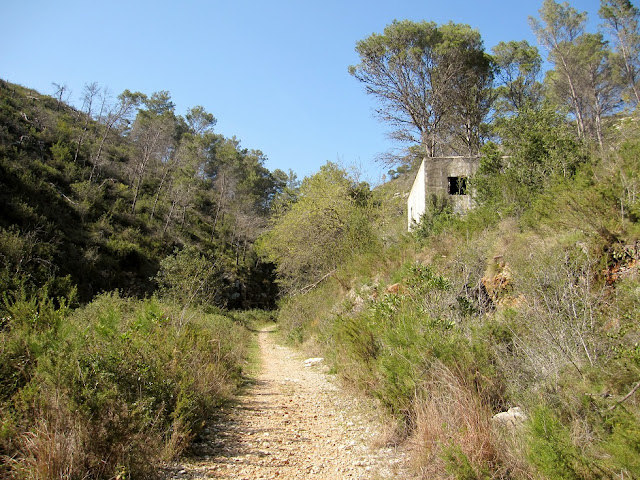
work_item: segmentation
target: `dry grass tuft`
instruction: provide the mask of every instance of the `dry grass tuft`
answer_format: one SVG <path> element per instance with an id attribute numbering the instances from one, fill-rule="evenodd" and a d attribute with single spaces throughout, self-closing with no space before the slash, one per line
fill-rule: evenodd
<path id="1" fill-rule="evenodd" d="M 425 396 L 415 400 L 415 427 L 411 440 L 415 454 L 416 465 L 423 478 L 457 478 L 456 471 L 460 469 L 472 469 L 478 478 L 483 477 L 482 471 L 496 471 L 495 467 L 499 462 L 495 436 L 492 429 L 490 411 L 482 405 L 477 395 L 450 369 L 442 364 L 434 365 L 432 380 L 425 385 Z"/>
<path id="2" fill-rule="evenodd" d="M 45 480 L 78 478 L 82 471 L 85 460 L 84 446 L 87 440 L 86 430 L 81 422 L 68 412 L 65 399 L 58 395 L 51 395 L 49 408 L 45 415 L 43 411 L 36 421 L 32 431 L 26 432 L 19 438 L 18 442 L 20 449 L 25 455 L 22 462 L 13 464 L 15 476 L 28 480 Z"/>

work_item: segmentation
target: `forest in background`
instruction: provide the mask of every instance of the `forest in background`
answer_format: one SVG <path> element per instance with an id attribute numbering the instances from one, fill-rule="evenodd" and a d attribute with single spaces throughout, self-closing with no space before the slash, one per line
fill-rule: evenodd
<path id="1" fill-rule="evenodd" d="M 0 476 L 23 478 L 150 478 L 155 464 L 183 453 L 213 409 L 232 396 L 252 355 L 248 325 L 271 318 L 274 307 L 282 337 L 326 358 L 347 387 L 377 398 L 391 425 L 387 442 L 408 441 L 423 478 L 565 478 L 569 479 L 640 478 L 640 407 L 636 393 L 640 386 L 640 275 L 640 128 L 637 110 L 640 42 L 639 11 L 627 0 L 602 0 L 600 32 L 586 32 L 586 15 L 565 4 L 545 0 L 532 26 L 552 68 L 543 73 L 540 50 L 525 42 L 503 42 L 487 53 L 479 33 L 466 25 L 397 21 L 355 45 L 361 62 L 348 70 L 380 104 L 379 114 L 408 146 L 404 157 L 391 159 L 392 181 L 373 189 L 346 168 L 330 162 L 299 183 L 293 173 L 266 170 L 262 152 L 243 149 L 237 139 L 215 134 L 215 117 L 198 106 L 179 116 L 167 91 L 147 94 L 126 91 L 114 98 L 96 84 L 87 84 L 80 109 L 64 104 L 62 91 L 50 96 L 0 81 L 0 259 L 0 457 Z M 405 198 L 418 162 L 426 156 L 482 154 L 478 173 L 468 181 L 477 207 L 464 217 L 455 214 L 445 198 L 433 196 L 420 223 L 407 235 Z M 497 426 L 491 417 L 516 405 L 524 413 L 512 427 Z"/>

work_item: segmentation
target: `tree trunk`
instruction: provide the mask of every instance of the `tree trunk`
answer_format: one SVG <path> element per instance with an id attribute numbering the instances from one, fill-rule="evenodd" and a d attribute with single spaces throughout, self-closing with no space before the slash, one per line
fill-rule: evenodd
<path id="1" fill-rule="evenodd" d="M 152 221 L 154 217 L 157 206 L 157 205 L 162 188 L 165 182 L 170 170 L 170 165 L 168 162 L 165 166 L 159 187 L 158 188 L 155 197 L 154 202 L 150 216 L 150 221 Z"/>
<path id="2" fill-rule="evenodd" d="M 141 160 L 134 172 L 134 195 L 132 203 L 131 213 L 135 215 L 135 210 L 141 187 L 146 171 L 150 159 L 155 146 L 162 132 L 159 130 L 155 132 L 155 136 L 149 144 L 143 146 Z"/>
<path id="3" fill-rule="evenodd" d="M 222 181 L 220 195 L 217 207 L 216 208 L 216 213 L 214 217 L 214 220 L 212 228 L 211 242 L 213 242 L 217 225 L 221 211 L 225 192 L 226 186 L 226 177 L 224 173 L 222 175 Z"/>
<path id="4" fill-rule="evenodd" d="M 625 44 L 620 37 L 619 33 L 618 35 L 620 48 L 623 57 L 625 68 L 625 72 L 627 75 L 627 81 L 629 82 L 637 104 L 640 104 L 640 93 L 638 90 L 636 83 L 636 75 L 634 75 L 634 69 L 631 61 L 629 52 Z"/>
<path id="5" fill-rule="evenodd" d="M 173 211 L 178 201 L 174 198 L 172 201 L 170 209 L 167 215 L 167 217 L 163 231 L 163 237 L 166 233 L 173 213 Z"/>
<path id="6" fill-rule="evenodd" d="M 89 182 L 91 182 L 93 178 L 98 167 L 101 155 L 106 139 L 111 128 L 111 124 L 105 126 L 105 131 L 102 137 L 99 145 L 98 150 L 94 158 L 92 164 L 93 162 L 92 168 L 89 179 Z"/>

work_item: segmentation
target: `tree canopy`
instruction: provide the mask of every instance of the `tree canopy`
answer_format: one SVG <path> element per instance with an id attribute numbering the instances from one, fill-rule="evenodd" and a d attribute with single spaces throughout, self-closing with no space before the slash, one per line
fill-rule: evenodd
<path id="1" fill-rule="evenodd" d="M 258 251 L 276 265 L 281 284 L 287 292 L 298 292 L 322 280 L 356 252 L 369 248 L 376 242 L 372 223 L 375 213 L 375 207 L 369 187 L 366 183 L 357 183 L 347 175 L 346 171 L 334 163 L 328 162 L 314 175 L 303 180 L 295 202 L 276 214 L 271 221 L 271 229 L 259 239 Z"/>
<path id="2" fill-rule="evenodd" d="M 543 95 L 541 81 L 542 59 L 536 47 L 524 40 L 520 41 L 499 42 L 492 50 L 496 69 L 496 92 L 497 98 L 496 109 L 501 115 L 515 114 L 525 107 L 539 105 Z"/>
<path id="3" fill-rule="evenodd" d="M 414 22 L 405 20 L 395 21 L 386 27 L 383 34 L 373 34 L 357 43 L 356 50 L 360 57 L 360 64 L 349 67 L 349 73 L 365 85 L 367 93 L 376 96 L 382 104 L 376 113 L 395 128 L 391 136 L 400 141 L 418 143 L 423 147 L 427 156 L 436 156 L 454 152 L 473 155 L 478 153 L 481 142 L 481 125 L 490 109 L 492 96 L 493 66 L 490 56 L 484 52 L 483 43 L 479 33 L 467 25 L 451 23 L 439 26 L 433 22 Z"/>

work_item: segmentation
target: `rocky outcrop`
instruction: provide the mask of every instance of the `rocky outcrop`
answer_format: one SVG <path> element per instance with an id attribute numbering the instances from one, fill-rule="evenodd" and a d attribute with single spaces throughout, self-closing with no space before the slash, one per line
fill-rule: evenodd
<path id="1" fill-rule="evenodd" d="M 493 423 L 502 427 L 506 427 L 513 428 L 518 426 L 522 424 L 527 418 L 520 407 L 511 407 L 505 412 L 501 412 L 493 416 L 492 419 Z"/>

